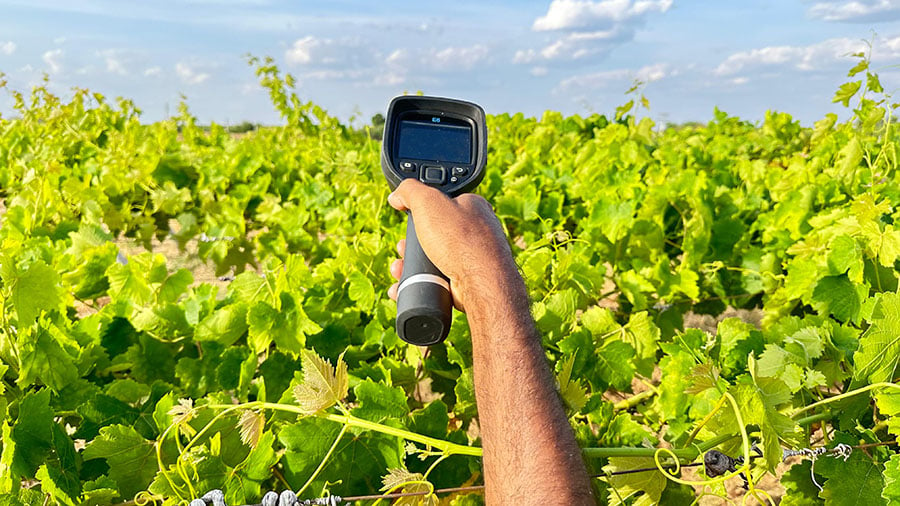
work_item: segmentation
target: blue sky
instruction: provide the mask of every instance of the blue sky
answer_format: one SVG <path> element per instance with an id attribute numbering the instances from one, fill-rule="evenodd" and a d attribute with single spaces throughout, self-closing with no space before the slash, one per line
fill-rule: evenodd
<path id="1" fill-rule="evenodd" d="M 366 120 L 377 112 L 383 112 L 390 98 L 405 91 L 463 98 L 481 103 L 489 113 L 522 112 L 534 116 L 549 108 L 569 114 L 609 113 L 628 99 L 623 95 L 636 78 L 646 82 L 644 92 L 651 102 L 651 116 L 661 121 L 709 121 L 715 106 L 746 119 L 761 120 L 768 108 L 790 113 L 808 125 L 829 112 L 841 112 L 830 99 L 854 62 L 846 54 L 864 49 L 874 34 L 873 63 L 889 93 L 900 87 L 900 0 L 718 1 L 641 0 L 393 1 L 158 0 L 154 1 L 93 0 L 0 0 L 0 68 L 15 89 L 27 90 L 48 74 L 53 90 L 65 94 L 74 86 L 133 99 L 149 122 L 175 112 L 182 93 L 199 120 L 231 124 L 246 120 L 275 124 L 277 117 L 243 55 L 270 56 L 299 79 L 299 93 L 346 121 L 353 115 Z M 10 98 L 0 95 L 0 114 L 10 114 Z"/>

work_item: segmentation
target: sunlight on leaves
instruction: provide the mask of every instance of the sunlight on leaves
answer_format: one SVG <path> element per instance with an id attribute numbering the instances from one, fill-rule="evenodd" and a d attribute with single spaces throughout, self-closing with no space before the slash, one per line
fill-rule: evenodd
<path id="1" fill-rule="evenodd" d="M 341 401 L 348 394 L 349 384 L 347 365 L 342 359 L 343 355 L 338 358 L 337 367 L 332 366 L 330 362 L 320 357 L 314 352 L 310 350 L 303 350 L 301 353 L 303 369 L 303 382 L 294 388 L 294 397 L 300 407 L 305 413 L 310 415 L 328 408 Z"/>

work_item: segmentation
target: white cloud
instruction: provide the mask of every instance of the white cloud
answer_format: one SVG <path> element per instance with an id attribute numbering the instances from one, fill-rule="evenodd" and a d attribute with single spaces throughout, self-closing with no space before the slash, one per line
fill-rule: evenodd
<path id="1" fill-rule="evenodd" d="M 393 87 L 398 86 L 406 82 L 407 78 L 405 74 L 390 72 L 377 74 L 373 82 L 377 86 L 382 86 Z"/>
<path id="2" fill-rule="evenodd" d="M 300 72 L 298 76 L 301 80 L 356 80 L 365 77 L 367 73 L 361 70 L 350 70 L 324 69 L 323 70 L 319 70 Z"/>
<path id="3" fill-rule="evenodd" d="M 105 66 L 107 72 L 124 76 L 129 74 L 126 68 L 123 59 L 121 51 L 111 49 L 111 50 L 100 51 L 98 54 L 104 58 Z"/>
<path id="4" fill-rule="evenodd" d="M 749 68 L 785 67 L 803 71 L 811 71 L 830 67 L 840 62 L 852 63 L 847 56 L 859 52 L 866 52 L 869 48 L 865 41 L 847 38 L 833 38 L 815 44 L 804 46 L 771 46 L 735 53 L 729 56 L 716 67 L 714 74 L 721 76 L 730 76 Z M 900 36 L 888 39 L 876 40 L 872 50 L 873 61 L 900 57 Z"/>
<path id="5" fill-rule="evenodd" d="M 601 0 L 596 2 L 583 0 L 553 0 L 549 6 L 547 14 L 534 20 L 533 29 L 539 31 L 584 29 L 582 30 L 595 30 L 599 27 L 607 29 L 612 28 L 618 23 L 654 12 L 666 12 L 671 6 L 674 0 Z"/>
<path id="6" fill-rule="evenodd" d="M 885 21 L 896 20 L 900 15 L 900 0 L 889 0 L 835 1 L 818 2 L 809 8 L 808 13 L 811 17 L 828 21 L 857 22 Z"/>
<path id="7" fill-rule="evenodd" d="M 162 69 L 158 66 L 154 66 L 148 68 L 143 71 L 143 75 L 147 77 L 153 77 L 160 76 L 162 73 Z"/>
<path id="8" fill-rule="evenodd" d="M 523 54 L 520 50 L 514 57 L 514 62 L 521 63 L 528 63 L 539 60 L 575 60 L 607 51 L 624 38 L 630 38 L 631 34 L 626 37 L 622 37 L 623 33 L 621 30 L 606 30 L 608 31 L 585 32 L 577 32 L 569 34 L 536 52 L 531 50 Z"/>
<path id="9" fill-rule="evenodd" d="M 547 68 L 540 66 L 536 66 L 538 67 L 533 67 L 529 72 L 532 76 L 539 77 L 546 76 L 549 72 Z"/>
<path id="10" fill-rule="evenodd" d="M 175 65 L 175 72 L 184 83 L 192 85 L 203 83 L 211 76 L 207 73 L 199 72 L 185 63 L 180 62 Z"/>
<path id="11" fill-rule="evenodd" d="M 307 36 L 296 40 L 285 53 L 285 59 L 291 64 L 304 66 L 309 68 L 322 67 L 344 70 L 350 69 L 373 68 L 379 58 L 372 44 L 353 37 L 335 39 Z"/>
<path id="12" fill-rule="evenodd" d="M 384 62 L 392 71 L 411 72 L 447 73 L 462 71 L 468 71 L 490 60 L 490 49 L 486 46 L 477 44 L 470 46 L 453 46 L 442 48 L 433 48 L 413 50 L 403 49 L 397 49 L 385 58 Z"/>
<path id="13" fill-rule="evenodd" d="M 557 87 L 556 91 L 586 90 L 608 88 L 630 84 L 636 80 L 647 83 L 678 75 L 679 71 L 664 63 L 658 63 L 642 67 L 636 70 L 632 69 L 617 69 L 597 72 L 570 77 L 561 81 Z"/>
<path id="14" fill-rule="evenodd" d="M 42 58 L 44 62 L 49 68 L 50 73 L 58 73 L 62 68 L 60 60 L 64 52 L 60 49 L 55 49 L 47 51 L 43 54 Z"/>
<path id="15" fill-rule="evenodd" d="M 531 27 L 535 31 L 547 31 L 566 32 L 540 49 L 524 49 L 516 52 L 512 63 L 528 63 L 576 60 L 605 54 L 615 47 L 634 38 L 636 31 L 651 13 L 665 13 L 671 6 L 674 0 L 552 0 L 546 14 L 536 19 Z"/>
<path id="16" fill-rule="evenodd" d="M 7 55 L 11 55 L 17 50 L 17 46 L 14 42 L 10 41 L 0 42 L 0 53 Z"/>
<path id="17" fill-rule="evenodd" d="M 425 46 L 399 48 L 387 53 L 380 52 L 372 43 L 356 38 L 322 38 L 314 36 L 306 36 L 295 40 L 285 53 L 285 60 L 298 67 L 294 72 L 301 81 L 320 81 L 335 80 L 350 81 L 360 85 L 395 86 L 407 82 L 410 76 L 416 76 L 418 83 L 456 72 L 467 72 L 490 61 L 492 57 L 491 48 L 482 44 L 463 46 L 429 47 Z"/>
<path id="18" fill-rule="evenodd" d="M 307 36 L 294 42 L 291 48 L 286 51 L 286 58 L 289 63 L 307 64 L 312 61 L 312 54 L 315 49 L 323 45 L 323 41 L 312 36 Z"/>
<path id="19" fill-rule="evenodd" d="M 402 65 L 409 57 L 409 51 L 403 48 L 394 50 L 386 59 L 385 62 L 389 65 Z"/>
<path id="20" fill-rule="evenodd" d="M 487 47 L 483 45 L 477 44 L 476 45 L 465 47 L 449 47 L 438 50 L 432 50 L 426 53 L 426 59 L 423 63 L 427 62 L 433 69 L 470 70 L 487 60 L 489 56 L 489 51 Z"/>

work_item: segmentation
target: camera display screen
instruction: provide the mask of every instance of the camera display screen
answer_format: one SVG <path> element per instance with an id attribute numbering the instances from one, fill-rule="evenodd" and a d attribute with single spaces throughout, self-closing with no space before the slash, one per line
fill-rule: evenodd
<path id="1" fill-rule="evenodd" d="M 412 120 L 401 120 L 399 124 L 398 141 L 398 158 L 404 158 L 466 164 L 471 163 L 472 137 L 472 128 L 466 125 Z"/>

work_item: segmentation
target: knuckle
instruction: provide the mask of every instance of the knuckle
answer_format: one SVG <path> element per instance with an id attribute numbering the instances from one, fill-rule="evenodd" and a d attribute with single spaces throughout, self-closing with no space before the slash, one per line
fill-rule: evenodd
<path id="1" fill-rule="evenodd" d="M 492 211 L 492 207 L 485 198 L 477 194 L 466 193 L 457 197 L 458 202 L 463 206 L 471 209 L 483 211 L 486 210 Z"/>

